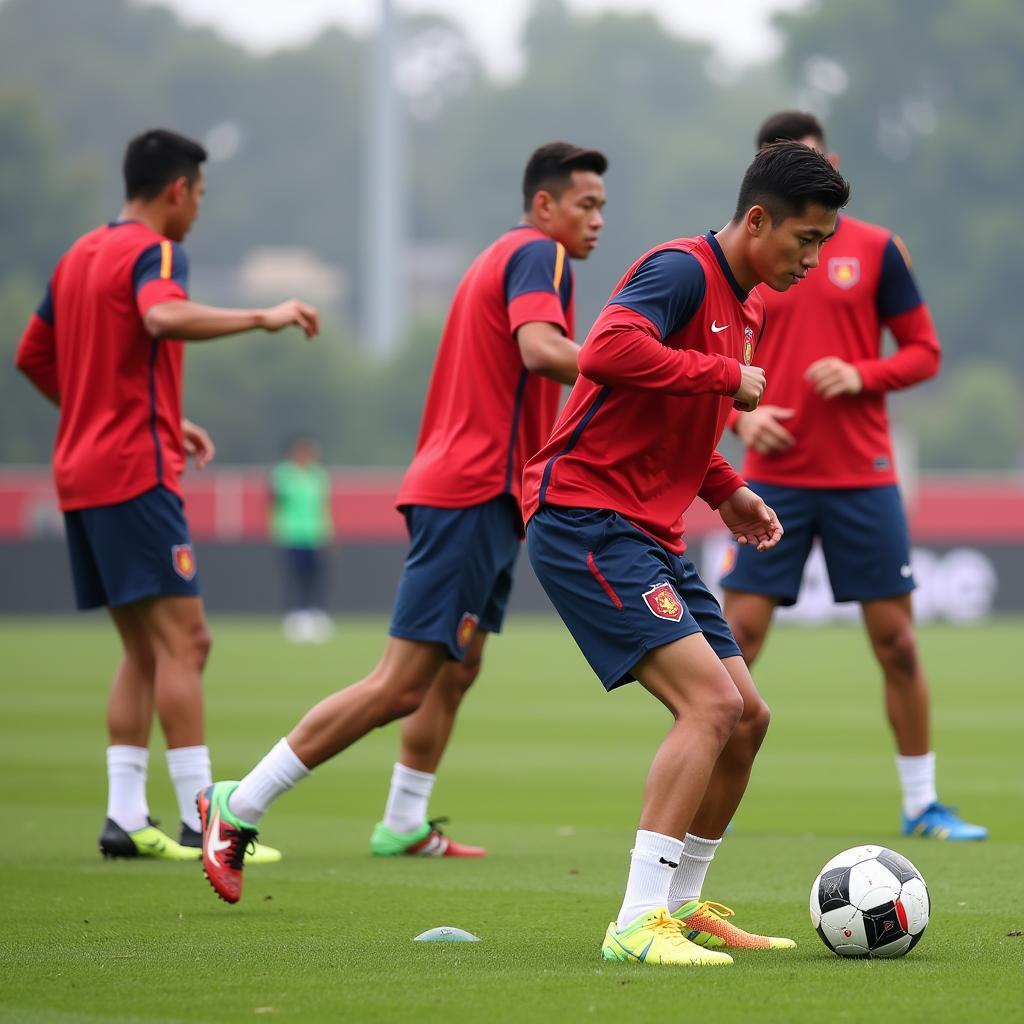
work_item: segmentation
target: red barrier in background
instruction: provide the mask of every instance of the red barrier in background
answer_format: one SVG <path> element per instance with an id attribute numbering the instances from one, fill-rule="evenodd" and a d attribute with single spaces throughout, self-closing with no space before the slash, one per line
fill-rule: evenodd
<path id="1" fill-rule="evenodd" d="M 921 475 L 908 509 L 914 540 L 1024 542 L 1024 478 Z M 266 537 L 269 499 L 267 473 L 261 469 L 224 467 L 202 473 L 189 472 L 184 479 L 187 514 L 193 536 L 198 540 L 257 540 Z M 339 541 L 390 541 L 406 539 L 404 521 L 394 508 L 394 499 L 402 472 L 390 470 L 334 469 L 332 475 L 332 511 Z M 49 471 L 44 468 L 7 468 L 0 468 L 0 538 L 9 539 L 38 537 L 60 531 L 60 517 Z M 688 537 L 697 538 L 722 527 L 717 515 L 699 500 L 687 515 Z"/>

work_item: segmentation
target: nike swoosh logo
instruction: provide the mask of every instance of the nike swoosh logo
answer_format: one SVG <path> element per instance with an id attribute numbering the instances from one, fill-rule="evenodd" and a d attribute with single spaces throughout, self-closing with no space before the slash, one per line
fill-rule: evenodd
<path id="1" fill-rule="evenodd" d="M 716 334 L 728 329 L 729 324 L 718 326 L 715 320 L 713 320 L 710 328 L 712 332 Z"/>
<path id="2" fill-rule="evenodd" d="M 214 816 L 211 826 L 211 834 L 207 846 L 207 855 L 212 864 L 216 866 L 221 866 L 216 854 L 226 849 L 231 845 L 230 840 L 220 840 L 220 833 L 221 819 L 218 806 L 215 810 Z"/>
<path id="3" fill-rule="evenodd" d="M 662 857 L 659 858 L 659 863 L 673 868 L 674 869 L 679 867 L 678 862 L 672 862 Z"/>

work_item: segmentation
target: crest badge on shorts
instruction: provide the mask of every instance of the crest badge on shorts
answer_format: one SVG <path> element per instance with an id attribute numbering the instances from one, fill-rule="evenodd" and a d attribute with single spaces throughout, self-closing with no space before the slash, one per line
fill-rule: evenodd
<path id="1" fill-rule="evenodd" d="M 860 281 L 861 273 L 859 258 L 854 257 L 833 257 L 828 260 L 828 275 L 831 282 L 842 289 L 847 290 L 855 286 Z"/>
<path id="2" fill-rule="evenodd" d="M 175 571 L 180 577 L 187 581 L 191 581 L 196 576 L 196 565 L 192 544 L 172 545 L 172 564 Z"/>
<path id="3" fill-rule="evenodd" d="M 643 594 L 644 599 L 651 612 L 657 617 L 677 622 L 681 620 L 684 610 L 683 605 L 670 583 L 662 582 L 657 584 Z"/>
<path id="4" fill-rule="evenodd" d="M 456 633 L 456 643 L 460 649 L 465 649 L 472 639 L 477 629 L 479 621 L 479 617 L 468 612 L 465 612 L 460 621 Z"/>

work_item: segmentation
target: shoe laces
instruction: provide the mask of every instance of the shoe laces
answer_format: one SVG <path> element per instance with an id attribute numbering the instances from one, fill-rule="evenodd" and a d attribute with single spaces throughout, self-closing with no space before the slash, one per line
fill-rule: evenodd
<path id="1" fill-rule="evenodd" d="M 727 906 L 723 904 L 712 901 L 702 901 L 699 905 L 694 913 L 699 913 L 703 912 L 708 913 L 720 919 L 725 919 L 735 916 L 735 911 Z"/>
<path id="2" fill-rule="evenodd" d="M 645 924 L 645 928 L 667 939 L 678 939 L 683 937 L 683 931 L 681 923 L 670 915 L 667 911 L 662 910 Z"/>
<path id="3" fill-rule="evenodd" d="M 446 824 L 451 820 L 446 815 L 432 819 L 428 819 L 427 823 L 431 830 L 440 836 L 444 835 L 443 830 L 438 827 L 442 824 Z"/>
<path id="4" fill-rule="evenodd" d="M 240 871 L 243 867 L 245 854 L 255 852 L 255 839 L 258 834 L 257 830 L 231 826 L 233 833 L 229 835 L 230 843 L 226 853 L 226 861 L 229 867 Z"/>

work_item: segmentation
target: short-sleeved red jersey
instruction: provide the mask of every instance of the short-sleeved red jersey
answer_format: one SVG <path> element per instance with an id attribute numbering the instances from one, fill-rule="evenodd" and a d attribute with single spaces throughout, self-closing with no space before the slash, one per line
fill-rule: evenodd
<path id="1" fill-rule="evenodd" d="M 505 233 L 475 259 L 459 284 L 444 327 L 425 404 L 415 455 L 400 487 L 396 504 L 460 508 L 480 504 L 506 492 L 519 503 L 523 465 L 547 438 L 558 412 L 561 388 L 557 381 L 529 372 L 523 364 L 515 332 L 527 322 L 551 322 L 572 339 L 574 328 L 572 269 L 564 247 L 533 226 L 520 226 Z"/>
<path id="2" fill-rule="evenodd" d="M 79 239 L 58 262 L 42 304 L 31 318 L 18 346 L 17 365 L 41 390 L 59 401 L 60 413 L 53 459 L 54 473 L 61 507 L 66 510 L 120 503 L 161 484 L 177 493 L 184 463 L 181 402 L 183 349 L 181 341 L 152 338 L 143 325 L 143 316 L 150 307 L 164 301 L 187 298 L 187 260 L 181 247 L 134 220 L 100 226 Z"/>
<path id="3" fill-rule="evenodd" d="M 784 406 L 797 411 L 783 423 L 797 441 L 785 452 L 763 454 L 747 449 L 742 472 L 750 479 L 779 485 L 818 488 L 856 488 L 890 485 L 896 481 L 886 404 L 887 391 L 911 386 L 936 374 L 941 353 L 933 322 L 901 252 L 889 230 L 842 215 L 834 235 L 822 249 L 820 263 L 803 281 L 781 294 L 759 286 L 767 311 L 767 331 L 757 359 L 766 372 L 767 385 L 760 404 Z M 804 376 L 812 362 L 833 355 L 856 366 L 863 380 L 863 392 L 827 400 L 819 396 Z M 881 357 L 882 327 L 890 328 L 900 349 L 888 358 Z"/>
<path id="4" fill-rule="evenodd" d="M 715 508 L 744 483 L 715 449 L 723 431 L 734 394 L 740 384 L 740 362 L 750 363 L 764 324 L 761 297 L 742 292 L 713 233 L 671 241 L 648 252 L 624 274 L 580 350 L 580 376 L 547 444 L 529 462 L 524 473 L 524 510 L 527 521 L 541 505 L 606 509 L 619 513 L 670 551 L 684 552 L 684 512 L 698 495 Z"/>

